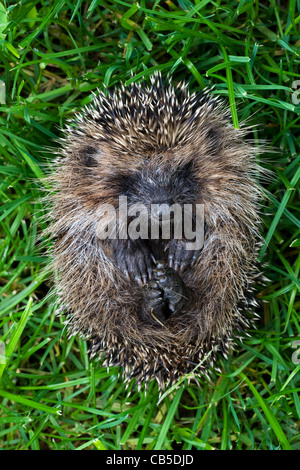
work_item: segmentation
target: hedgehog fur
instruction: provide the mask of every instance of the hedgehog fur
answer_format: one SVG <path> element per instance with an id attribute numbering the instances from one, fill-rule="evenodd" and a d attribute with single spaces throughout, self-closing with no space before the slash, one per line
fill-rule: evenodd
<path id="1" fill-rule="evenodd" d="M 258 166 L 256 162 L 257 148 L 243 137 L 250 131 L 246 126 L 239 130 L 232 128 L 230 112 L 224 102 L 207 91 L 191 94 L 184 82 L 174 86 L 170 80 L 164 83 L 159 73 L 151 77 L 149 82 L 122 86 L 114 91 L 99 91 L 91 104 L 85 107 L 64 129 L 60 152 L 51 175 L 51 221 L 48 231 L 53 239 L 53 260 L 51 268 L 56 274 L 57 302 L 66 315 L 69 335 L 80 334 L 90 341 L 90 356 L 103 356 L 106 366 L 118 366 L 128 381 L 134 377 L 139 385 L 156 378 L 161 390 L 167 384 L 172 384 L 199 365 L 196 373 L 207 374 L 219 349 L 226 358 L 237 337 L 251 324 L 255 302 L 253 284 L 259 273 L 256 264 L 260 222 L 259 209 L 261 191 L 257 182 Z M 101 240 L 96 233 L 104 222 L 98 211 L 101 204 L 111 204 L 117 209 L 120 195 L 126 195 L 129 205 L 139 201 L 148 207 L 154 203 L 204 204 L 204 246 L 198 250 L 186 250 L 184 239 L 156 240 L 127 239 Z"/>

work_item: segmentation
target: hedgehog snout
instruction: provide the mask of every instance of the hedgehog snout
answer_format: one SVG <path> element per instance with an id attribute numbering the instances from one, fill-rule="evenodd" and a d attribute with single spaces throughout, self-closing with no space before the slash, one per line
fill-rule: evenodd
<path id="1" fill-rule="evenodd" d="M 156 218 L 157 220 L 161 222 L 163 218 L 168 217 L 172 220 L 174 219 L 174 212 L 169 210 L 171 206 L 175 203 L 171 200 L 164 201 L 160 202 L 157 201 L 152 204 L 151 211 L 152 216 Z"/>

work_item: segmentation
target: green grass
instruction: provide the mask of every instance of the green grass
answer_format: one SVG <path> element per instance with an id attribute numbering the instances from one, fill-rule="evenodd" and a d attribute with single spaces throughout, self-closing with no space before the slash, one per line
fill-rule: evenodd
<path id="1" fill-rule="evenodd" d="M 0 447 L 4 449 L 200 449 L 299 449 L 300 389 L 298 358 L 293 342 L 300 339 L 299 311 L 300 227 L 299 183 L 300 105 L 293 103 L 291 86 L 295 80 L 300 80 L 300 2 L 206 1 L 148 1 L 94 0 L 89 2 L 68 0 L 36 1 L 2 1 L 0 8 L 0 79 L 6 87 L 0 81 L 0 195 L 2 202 L 0 210 L 0 340 Z M 43 271 L 46 262 L 44 253 L 36 248 L 36 239 L 44 228 L 43 179 L 46 165 L 54 156 L 50 150 L 63 122 L 92 99 L 92 92 L 104 85 L 108 87 L 137 80 L 159 69 L 163 75 L 171 71 L 175 82 L 185 78 L 193 91 L 214 84 L 214 92 L 229 100 L 234 127 L 247 118 L 259 127 L 253 138 L 265 138 L 274 151 L 259 157 L 263 166 L 273 171 L 273 178 L 263 184 L 269 197 L 263 210 L 265 244 L 259 257 L 267 262 L 266 275 L 270 280 L 258 293 L 262 301 L 257 328 L 228 360 L 219 359 L 220 373 L 215 372 L 211 385 L 201 378 L 201 387 L 185 382 L 160 400 L 156 385 L 152 384 L 146 393 L 135 390 L 129 395 L 115 369 L 109 371 L 88 360 L 86 343 L 78 338 L 67 341 L 62 319 L 56 316 L 52 298 L 46 297 L 51 285 Z"/>

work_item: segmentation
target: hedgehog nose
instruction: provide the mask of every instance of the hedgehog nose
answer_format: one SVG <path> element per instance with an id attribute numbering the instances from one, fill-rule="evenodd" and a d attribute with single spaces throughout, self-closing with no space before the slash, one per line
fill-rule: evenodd
<path id="1" fill-rule="evenodd" d="M 156 219 L 160 221 L 164 218 L 164 219 L 168 217 L 171 220 L 175 219 L 174 218 L 174 212 L 169 210 L 173 203 L 172 201 L 171 201 L 166 201 L 162 203 L 154 203 L 152 206 L 151 210 L 152 214 Z"/>

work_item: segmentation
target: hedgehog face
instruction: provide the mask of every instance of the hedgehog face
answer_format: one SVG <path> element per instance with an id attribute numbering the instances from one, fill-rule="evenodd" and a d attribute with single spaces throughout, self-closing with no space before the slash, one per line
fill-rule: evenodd
<path id="1" fill-rule="evenodd" d="M 196 203 L 197 197 L 197 182 L 193 170 L 193 162 L 191 161 L 176 168 L 172 167 L 170 164 L 160 165 L 158 161 L 152 160 L 150 164 L 144 165 L 139 168 L 134 172 L 122 173 L 113 177 L 111 182 L 117 194 L 127 196 L 128 204 L 130 205 L 139 203 L 144 204 L 149 210 L 151 205 L 159 205 L 166 204 L 170 206 L 176 203 L 182 205 Z"/>

